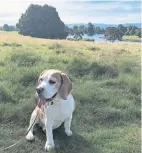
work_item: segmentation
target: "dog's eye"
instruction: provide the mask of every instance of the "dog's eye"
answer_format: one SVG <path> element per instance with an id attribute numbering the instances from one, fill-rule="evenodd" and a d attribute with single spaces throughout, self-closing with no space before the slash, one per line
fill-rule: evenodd
<path id="1" fill-rule="evenodd" d="M 52 80 L 49 80 L 50 85 L 51 84 L 55 84 L 56 82 Z"/>
<path id="2" fill-rule="evenodd" d="M 43 78 L 41 78 L 40 77 L 39 82 L 42 82 L 43 80 Z"/>
<path id="3" fill-rule="evenodd" d="M 39 81 L 43 81 L 43 78 L 40 78 Z"/>

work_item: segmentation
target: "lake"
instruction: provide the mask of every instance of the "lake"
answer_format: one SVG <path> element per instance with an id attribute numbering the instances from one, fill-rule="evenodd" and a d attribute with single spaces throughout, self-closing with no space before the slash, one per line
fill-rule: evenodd
<path id="1" fill-rule="evenodd" d="M 91 36 L 89 36 L 85 34 L 84 36 L 83 34 L 83 39 L 86 39 L 84 38 L 89 39 L 94 39 L 96 43 L 97 42 L 105 42 L 109 43 L 110 42 L 103 38 L 104 35 L 103 34 L 99 34 Z M 121 41 L 117 40 L 113 43 L 140 43 L 142 42 L 138 42 L 126 41 Z M 74 37 L 70 35 L 68 36 L 66 37 L 68 38 L 72 38 Z"/>

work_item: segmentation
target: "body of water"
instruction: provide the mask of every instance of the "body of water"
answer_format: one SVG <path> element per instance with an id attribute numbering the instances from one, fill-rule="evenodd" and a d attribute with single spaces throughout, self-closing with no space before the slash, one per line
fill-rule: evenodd
<path id="1" fill-rule="evenodd" d="M 85 39 L 94 39 L 96 43 L 97 42 L 110 42 L 103 38 L 105 36 L 103 34 L 99 34 L 91 36 L 89 36 L 85 34 L 85 36 L 84 34 L 82 38 Z M 113 43 L 140 43 L 142 42 L 138 42 L 126 41 L 121 41 L 117 40 Z M 70 35 L 66 38 L 72 38 L 74 37 Z"/>

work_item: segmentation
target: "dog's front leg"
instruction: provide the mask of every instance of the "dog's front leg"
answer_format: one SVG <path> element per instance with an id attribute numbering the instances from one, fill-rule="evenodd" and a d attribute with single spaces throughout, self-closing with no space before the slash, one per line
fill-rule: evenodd
<path id="1" fill-rule="evenodd" d="M 54 146 L 53 134 L 53 131 L 52 126 L 53 128 L 53 122 L 51 117 L 50 119 L 50 115 L 49 117 L 47 112 L 46 111 L 45 123 L 46 135 L 46 139 L 45 150 L 48 151 L 54 148 L 55 144 Z"/>
<path id="2" fill-rule="evenodd" d="M 37 124 L 39 121 L 37 109 L 36 107 L 31 116 L 29 128 L 27 129 L 31 128 L 27 134 L 26 137 L 26 139 L 32 141 L 34 139 L 33 130 L 34 127 L 36 123 Z"/>
<path id="3" fill-rule="evenodd" d="M 70 129 L 71 125 L 72 115 L 70 116 L 66 119 L 64 123 L 65 131 L 65 132 L 67 136 L 71 136 L 72 135 L 72 131 Z"/>
<path id="4" fill-rule="evenodd" d="M 52 125 L 52 120 L 51 119 L 47 119 L 46 117 L 45 121 L 46 135 L 46 139 L 45 150 L 48 151 L 54 148 L 54 142 L 53 138 Z"/>

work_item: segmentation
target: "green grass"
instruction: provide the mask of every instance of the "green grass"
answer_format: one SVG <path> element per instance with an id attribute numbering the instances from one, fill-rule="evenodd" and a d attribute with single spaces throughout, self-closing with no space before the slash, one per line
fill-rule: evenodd
<path id="1" fill-rule="evenodd" d="M 28 127 L 30 116 L 36 105 L 35 96 L 35 89 L 38 77 L 43 70 L 51 68 L 61 70 L 69 75 L 73 83 L 73 93 L 76 104 L 76 109 L 73 116 L 72 126 L 73 136 L 68 138 L 64 133 L 64 128 L 62 127 L 54 131 L 54 137 L 56 148 L 53 152 L 58 153 L 140 153 L 140 121 L 141 117 L 140 112 L 140 89 L 140 52 L 141 44 L 117 44 L 97 43 L 81 41 L 57 40 L 50 40 L 27 37 L 21 36 L 16 33 L 4 32 L 0 32 L 0 112 L 0 149 L 12 144 L 19 140 Z M 35 131 L 36 138 L 34 142 L 30 143 L 24 139 L 17 145 L 4 152 L 9 153 L 27 153 L 44 152 L 45 138 L 45 134 L 36 126 Z"/>
<path id="2" fill-rule="evenodd" d="M 142 41 L 140 40 L 142 39 L 137 36 L 134 35 L 130 36 L 123 36 L 123 40 L 136 41 Z"/>

